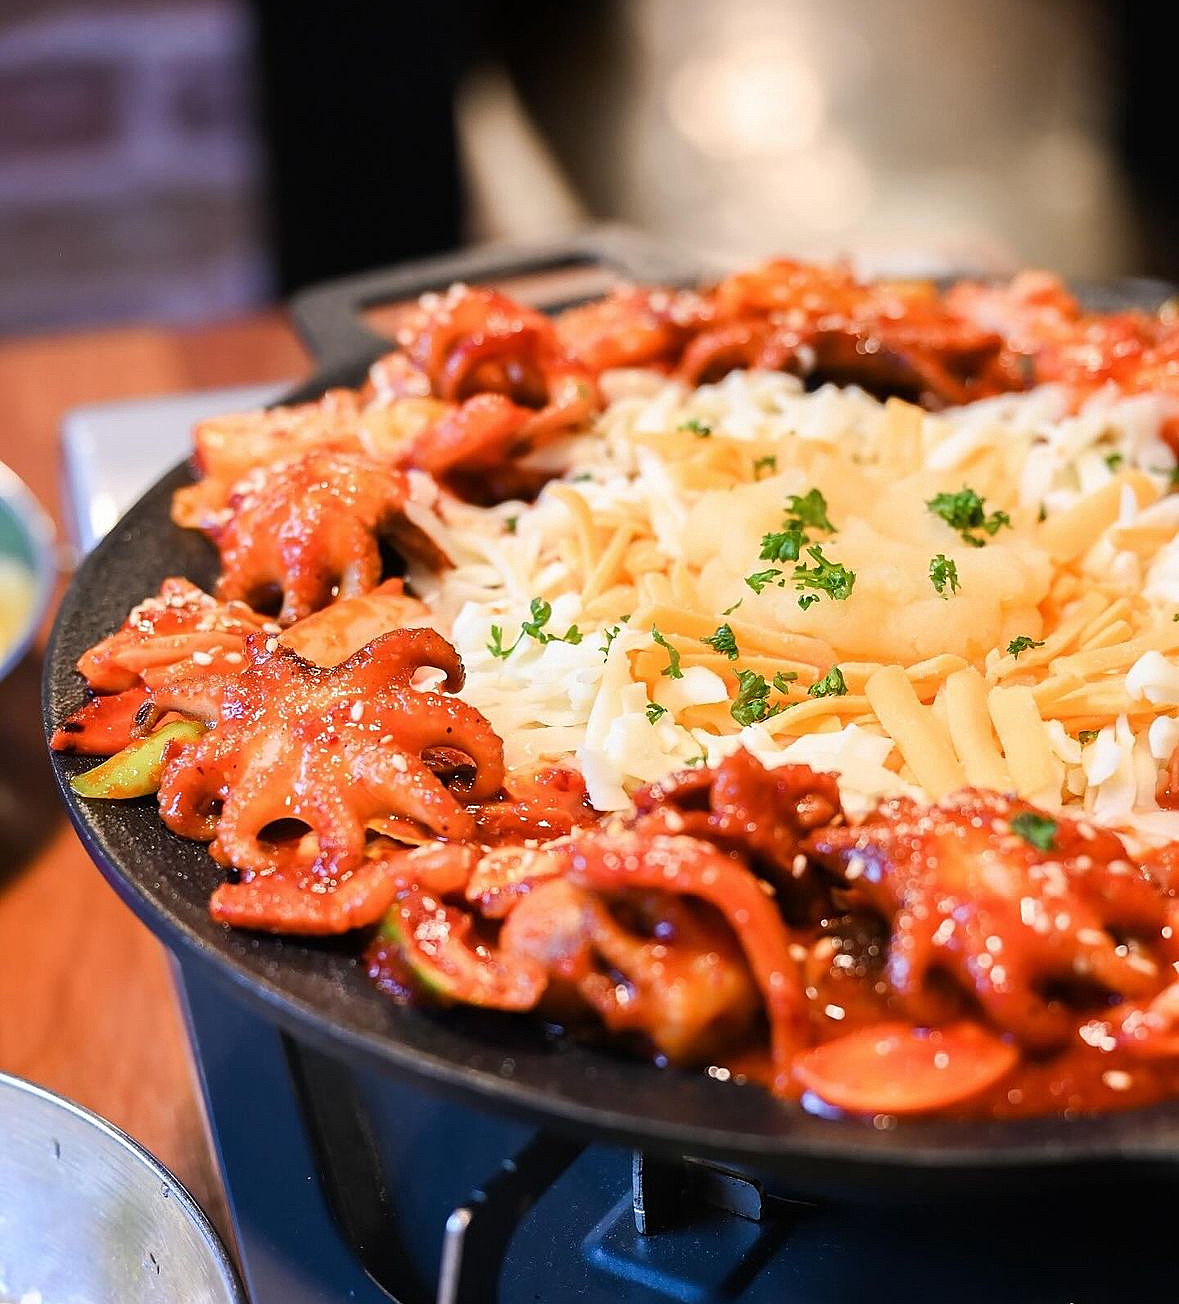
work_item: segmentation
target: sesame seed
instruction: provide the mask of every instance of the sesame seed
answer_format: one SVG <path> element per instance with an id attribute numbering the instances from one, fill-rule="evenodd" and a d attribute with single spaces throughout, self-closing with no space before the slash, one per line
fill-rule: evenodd
<path id="1" fill-rule="evenodd" d="M 824 1010 L 825 1015 L 835 1021 L 842 1021 L 846 1016 L 846 1012 L 844 1008 L 836 1004 L 827 1004 Z"/>
<path id="2" fill-rule="evenodd" d="M 936 1069 L 944 1069 L 948 1067 L 950 1062 L 950 1057 L 945 1051 L 937 1051 L 933 1058 L 933 1062 Z"/>
<path id="3" fill-rule="evenodd" d="M 943 946 L 947 944 L 955 931 L 955 922 L 951 919 L 947 918 L 942 920 L 932 937 L 932 943 L 936 946 Z"/>
<path id="4" fill-rule="evenodd" d="M 277 638 L 271 637 L 265 641 L 265 650 L 269 653 L 274 653 L 277 649 L 278 643 Z"/>
<path id="5" fill-rule="evenodd" d="M 1102 1074 L 1102 1082 L 1113 1091 L 1126 1091 L 1132 1084 L 1132 1079 L 1130 1074 L 1122 1070 L 1108 1070 Z"/>
<path id="6" fill-rule="evenodd" d="M 195 664 L 202 666 L 212 665 L 213 657 L 210 653 L 200 650 L 192 652 L 191 659 Z"/>
<path id="7" fill-rule="evenodd" d="M 349 712 L 350 721 L 358 723 L 362 718 L 364 713 L 364 705 L 362 701 L 353 702 L 353 704 Z"/>

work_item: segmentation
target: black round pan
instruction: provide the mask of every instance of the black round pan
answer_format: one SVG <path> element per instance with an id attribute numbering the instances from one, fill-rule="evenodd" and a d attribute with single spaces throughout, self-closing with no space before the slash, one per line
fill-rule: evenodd
<path id="1" fill-rule="evenodd" d="M 140 918 L 187 961 L 198 958 L 225 983 L 226 999 L 250 1001 L 295 1035 L 348 1059 L 357 1057 L 483 1105 L 598 1138 L 777 1171 L 800 1190 L 866 1192 L 872 1187 L 929 1189 L 988 1180 L 1076 1177 L 1083 1170 L 1107 1173 L 1108 1165 L 1169 1166 L 1179 1161 L 1179 1104 L 1073 1121 L 1055 1117 L 1012 1122 L 904 1121 L 885 1131 L 860 1121 L 815 1118 L 755 1087 L 715 1081 L 703 1073 L 665 1070 L 591 1047 L 550 1040 L 529 1020 L 463 1010 L 439 1013 L 396 1007 L 371 986 L 358 959 L 358 941 L 321 942 L 236 932 L 210 921 L 206 901 L 223 875 L 202 847 L 166 832 L 151 799 L 127 803 L 85 802 L 71 792 L 67 779 L 92 761 L 55 755 L 56 774 L 73 823 L 100 870 Z M 215 579 L 215 555 L 201 536 L 175 528 L 168 517 L 171 494 L 190 477 L 182 466 L 154 486 L 82 564 L 61 606 L 47 655 L 43 706 L 47 731 L 82 701 L 84 687 L 73 666 L 82 651 L 120 624 L 129 609 L 171 575 L 184 575 L 208 589 Z M 632 239 L 609 233 L 551 249 L 498 251 L 411 267 L 318 290 L 295 305 L 297 321 L 329 366 L 292 398 L 309 398 L 330 384 L 358 383 L 380 343 L 357 324 L 356 307 L 440 287 L 454 279 L 493 280 L 576 265 L 616 270 L 639 280 L 686 280 L 692 269 Z M 1128 292 L 1103 291 L 1105 304 L 1158 299 L 1158 288 L 1135 283 Z"/>

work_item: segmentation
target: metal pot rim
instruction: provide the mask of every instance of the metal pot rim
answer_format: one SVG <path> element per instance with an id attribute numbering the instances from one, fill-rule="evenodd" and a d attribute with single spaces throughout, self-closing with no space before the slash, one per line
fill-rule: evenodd
<path id="1" fill-rule="evenodd" d="M 0 1097 L 6 1095 L 32 1097 L 49 1108 L 69 1115 L 97 1133 L 107 1142 L 127 1154 L 134 1163 L 145 1168 L 164 1186 L 197 1231 L 208 1252 L 210 1262 L 224 1280 L 228 1296 L 235 1304 L 249 1304 L 233 1263 L 215 1228 L 190 1192 L 161 1161 L 121 1129 L 92 1111 L 61 1095 L 20 1077 L 0 1071 Z"/>

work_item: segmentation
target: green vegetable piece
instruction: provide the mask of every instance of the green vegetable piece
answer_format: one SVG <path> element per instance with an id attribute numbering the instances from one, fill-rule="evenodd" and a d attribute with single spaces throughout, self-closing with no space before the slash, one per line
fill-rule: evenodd
<path id="1" fill-rule="evenodd" d="M 545 971 L 531 958 L 497 950 L 468 934 L 466 917 L 460 909 L 439 902 L 428 893 L 411 890 L 402 895 L 385 917 L 379 931 L 383 939 L 397 947 L 399 953 L 423 991 L 441 1001 L 508 1010 L 532 1009 L 548 981 Z"/>
<path id="2" fill-rule="evenodd" d="M 648 721 L 652 724 L 656 723 L 662 717 L 668 713 L 666 708 L 656 703 L 648 703 L 645 709 Z"/>
<path id="3" fill-rule="evenodd" d="M 1050 817 L 1033 811 L 1024 811 L 1015 816 L 1010 822 L 1011 830 L 1017 834 L 1032 846 L 1042 851 L 1050 851 L 1054 849 L 1057 829 L 1057 822 Z"/>
<path id="4" fill-rule="evenodd" d="M 123 800 L 146 796 L 158 791 L 169 746 L 173 743 L 195 742 L 205 731 L 205 725 L 193 720 L 179 720 L 166 725 L 144 738 L 135 741 L 107 760 L 70 780 L 70 786 L 79 796 L 95 799 Z"/>
<path id="5" fill-rule="evenodd" d="M 425 994 L 445 1003 L 453 999 L 454 983 L 442 969 L 431 961 L 420 948 L 412 944 L 400 916 L 399 908 L 395 905 L 385 916 L 378 930 L 379 937 L 397 948 L 400 955 L 410 970 L 417 985 Z"/>

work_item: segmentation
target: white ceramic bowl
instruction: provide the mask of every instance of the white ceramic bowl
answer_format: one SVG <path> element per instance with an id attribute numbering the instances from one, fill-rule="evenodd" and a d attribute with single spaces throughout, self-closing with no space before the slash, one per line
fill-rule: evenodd
<path id="1" fill-rule="evenodd" d="M 17 663 L 28 649 L 45 614 L 52 595 L 56 573 L 53 525 L 27 487 L 6 465 L 0 462 L 0 558 L 10 559 L 29 572 L 32 589 L 31 599 L 14 635 L 0 649 L 0 680 Z"/>

